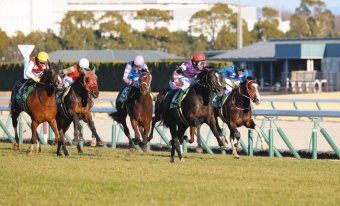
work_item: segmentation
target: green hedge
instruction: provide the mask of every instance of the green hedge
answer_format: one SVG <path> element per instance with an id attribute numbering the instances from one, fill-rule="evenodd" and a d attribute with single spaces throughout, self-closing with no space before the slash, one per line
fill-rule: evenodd
<path id="1" fill-rule="evenodd" d="M 102 91 L 118 91 L 124 86 L 122 78 L 123 74 L 126 64 L 126 62 L 95 62 L 91 64 L 91 67 L 95 66 L 98 79 L 99 89 Z M 168 87 L 168 83 L 173 71 L 176 67 L 182 63 L 182 61 L 164 61 L 162 62 L 148 62 L 147 64 L 151 72 L 153 77 L 152 84 L 152 91 L 157 92 L 161 91 Z M 0 63 L 0 91 L 9 91 L 17 81 L 23 78 L 23 63 Z M 220 68 L 231 64 L 231 62 L 208 62 L 214 64 L 216 68 Z M 73 64 L 69 62 L 64 62 L 62 65 L 63 69 Z"/>

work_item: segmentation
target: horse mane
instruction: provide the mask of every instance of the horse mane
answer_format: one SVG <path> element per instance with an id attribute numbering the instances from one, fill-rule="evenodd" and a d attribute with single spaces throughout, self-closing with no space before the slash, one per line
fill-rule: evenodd
<path id="1" fill-rule="evenodd" d="M 85 106 L 88 102 L 89 98 L 88 97 L 88 93 L 83 84 L 84 79 L 85 75 L 84 73 L 81 73 L 79 77 L 77 78 L 73 84 L 71 84 L 71 88 L 74 92 L 76 94 L 81 98 L 82 105 Z"/>

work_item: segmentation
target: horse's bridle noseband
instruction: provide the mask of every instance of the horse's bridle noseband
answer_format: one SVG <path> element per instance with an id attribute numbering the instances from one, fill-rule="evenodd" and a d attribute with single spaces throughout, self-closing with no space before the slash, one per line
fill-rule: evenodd
<path id="1" fill-rule="evenodd" d="M 252 101 L 255 101 L 255 96 L 256 92 L 255 90 L 252 94 L 250 91 L 248 87 L 248 84 L 252 83 L 250 84 L 256 83 L 256 80 L 250 80 L 246 83 L 245 88 L 246 86 L 246 91 L 248 95 L 242 93 L 240 85 L 238 88 L 238 93 L 242 96 Z M 236 93 L 234 93 L 232 99 L 232 105 L 239 110 L 246 110 L 250 108 L 251 107 L 250 103 L 249 106 L 246 108 L 242 108 L 238 107 L 235 103 L 235 99 Z"/>

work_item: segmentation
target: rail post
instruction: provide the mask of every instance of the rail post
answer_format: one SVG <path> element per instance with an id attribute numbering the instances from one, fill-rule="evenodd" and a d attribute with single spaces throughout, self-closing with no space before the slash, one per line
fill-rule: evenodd
<path id="1" fill-rule="evenodd" d="M 310 118 L 313 120 L 313 124 L 312 137 L 311 136 L 312 142 L 311 140 L 312 144 L 312 159 L 317 159 L 317 134 L 318 130 L 317 127 L 317 123 L 319 118 Z"/>
<path id="2" fill-rule="evenodd" d="M 253 156 L 253 133 L 252 129 L 248 129 L 248 156 Z"/>
<path id="3" fill-rule="evenodd" d="M 115 149 L 116 148 L 117 140 L 116 135 L 116 131 L 117 123 L 114 121 L 112 125 L 111 144 L 112 142 L 111 147 L 111 148 Z"/>
<path id="4" fill-rule="evenodd" d="M 269 143 L 269 157 L 274 157 L 273 140 L 273 136 L 272 121 L 273 121 L 272 118 L 274 117 L 266 117 L 268 118 L 270 122 L 270 126 L 268 131 Z"/>

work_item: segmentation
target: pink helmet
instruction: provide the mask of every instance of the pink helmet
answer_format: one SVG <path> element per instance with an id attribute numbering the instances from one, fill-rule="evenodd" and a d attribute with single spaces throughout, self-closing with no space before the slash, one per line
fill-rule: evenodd
<path id="1" fill-rule="evenodd" d="M 140 55 L 139 55 L 135 57 L 134 60 L 134 64 L 139 67 L 142 67 L 144 64 L 144 57 Z"/>

